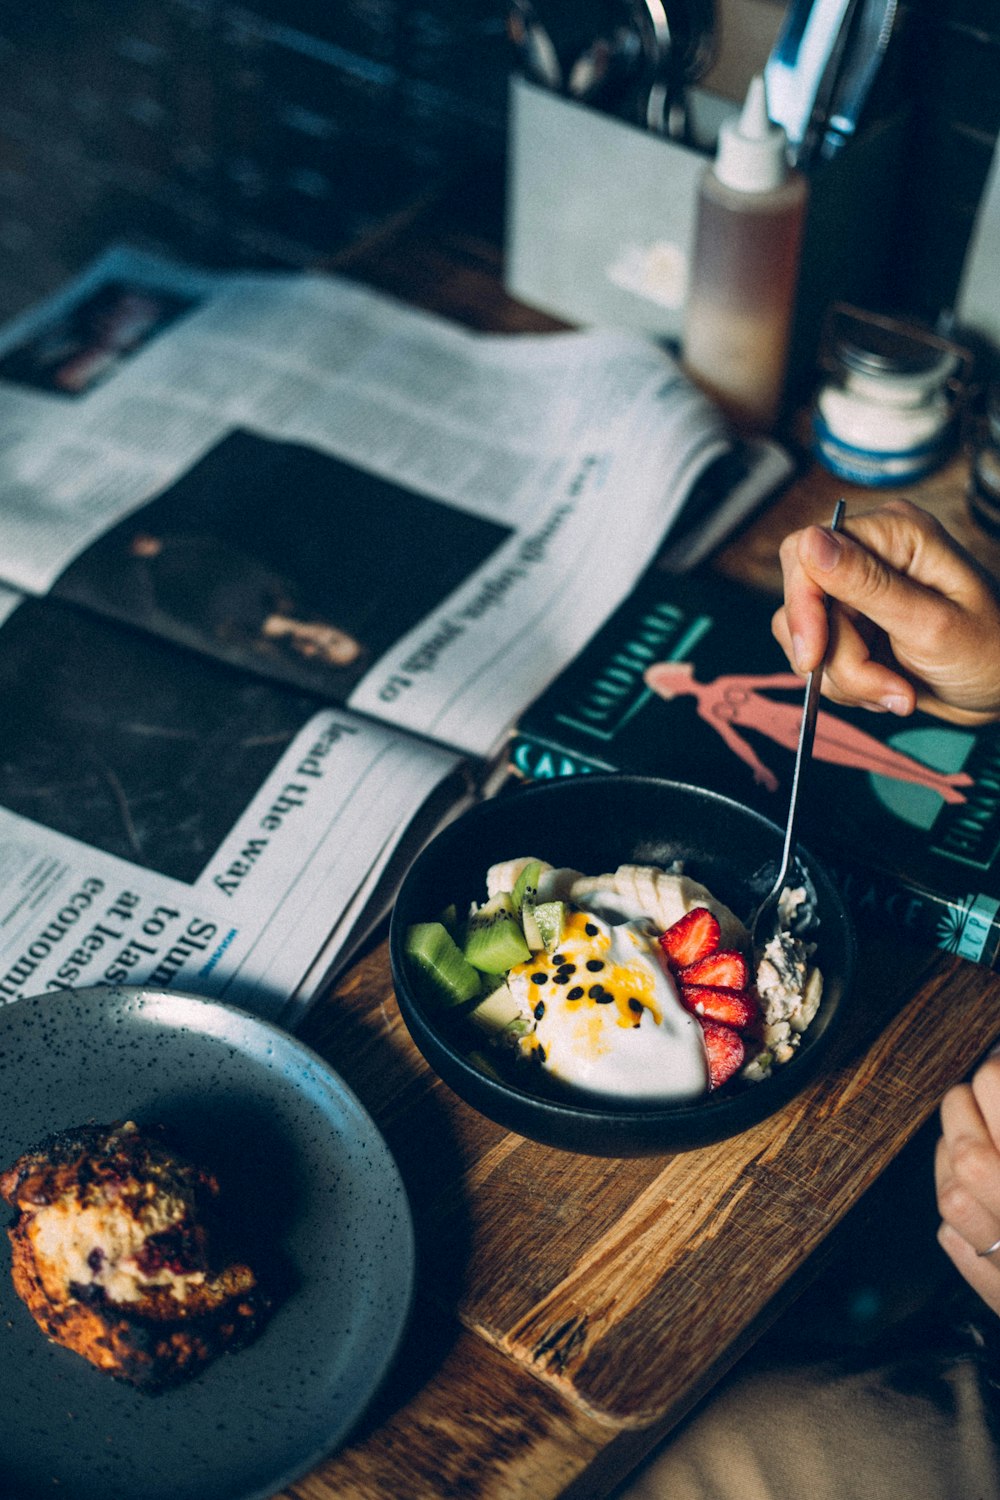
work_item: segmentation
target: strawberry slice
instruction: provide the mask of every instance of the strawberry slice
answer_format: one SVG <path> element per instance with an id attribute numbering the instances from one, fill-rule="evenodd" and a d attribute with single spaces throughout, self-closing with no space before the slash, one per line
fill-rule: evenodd
<path id="1" fill-rule="evenodd" d="M 681 969 L 677 977 L 681 984 L 704 985 L 739 990 L 745 989 L 749 981 L 749 967 L 743 954 L 736 950 L 720 949 L 697 960 Z"/>
<path id="2" fill-rule="evenodd" d="M 700 1018 L 708 1062 L 710 1091 L 719 1088 L 741 1067 L 745 1057 L 744 1043 L 736 1031 L 728 1026 L 709 1019 Z"/>
<path id="3" fill-rule="evenodd" d="M 660 935 L 659 942 L 672 967 L 683 968 L 716 951 L 720 940 L 720 928 L 718 920 L 707 907 L 693 907 Z"/>
<path id="4" fill-rule="evenodd" d="M 758 1006 L 753 995 L 746 990 L 727 987 L 690 985 L 682 982 L 680 986 L 680 998 L 683 1005 L 692 1013 L 740 1030 L 747 1029 L 757 1021 L 759 1014 Z"/>

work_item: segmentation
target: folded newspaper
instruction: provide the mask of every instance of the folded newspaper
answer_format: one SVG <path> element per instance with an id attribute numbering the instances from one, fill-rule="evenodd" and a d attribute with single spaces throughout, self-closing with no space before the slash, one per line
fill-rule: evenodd
<path id="1" fill-rule="evenodd" d="M 339 278 L 307 274 L 208 274 L 118 248 L 0 335 L 0 671 L 5 707 L 0 743 L 0 1002 L 43 990 L 104 983 L 153 983 L 227 999 L 292 1027 L 385 908 L 402 867 L 436 826 L 463 804 L 515 718 L 584 645 L 665 547 L 680 565 L 700 557 L 790 473 L 789 459 L 775 444 L 735 445 L 714 410 L 652 341 L 614 331 L 511 336 L 475 334 Z"/>

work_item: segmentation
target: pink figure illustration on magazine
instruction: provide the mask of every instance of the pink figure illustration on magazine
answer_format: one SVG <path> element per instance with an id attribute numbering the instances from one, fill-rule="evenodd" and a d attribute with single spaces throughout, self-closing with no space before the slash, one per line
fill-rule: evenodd
<path id="1" fill-rule="evenodd" d="M 771 791 L 778 791 L 779 780 L 758 755 L 740 729 L 757 731 L 793 753 L 796 749 L 801 719 L 801 679 L 793 673 L 725 675 L 703 684 L 695 678 L 692 664 L 684 662 L 663 662 L 652 665 L 645 673 L 646 684 L 664 700 L 685 696 L 695 697 L 698 715 L 720 735 L 731 750 L 752 770 L 755 780 Z M 926 787 L 951 804 L 968 800 L 961 788 L 973 785 L 973 779 L 966 772 L 942 773 L 893 748 L 862 729 L 821 709 L 818 715 L 812 756 L 821 760 Z M 785 701 L 765 696 L 768 690 L 796 689 L 799 701 Z"/>

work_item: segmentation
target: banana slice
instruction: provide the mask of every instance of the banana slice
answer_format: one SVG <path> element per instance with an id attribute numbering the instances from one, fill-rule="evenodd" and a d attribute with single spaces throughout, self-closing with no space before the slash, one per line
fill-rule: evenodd
<path id="1" fill-rule="evenodd" d="M 511 893 L 519 876 L 526 866 L 535 862 L 540 864 L 542 871 L 553 869 L 550 863 L 527 856 L 500 862 L 491 866 L 487 872 L 487 895 L 491 899 L 501 892 Z"/>
<path id="2" fill-rule="evenodd" d="M 733 912 L 697 881 L 656 867 L 629 864 L 619 866 L 614 873 L 576 879 L 570 887 L 568 897 L 576 905 L 586 905 L 589 900 L 603 909 L 634 920 L 646 915 L 659 931 L 663 931 L 693 907 L 705 906 L 715 914 L 720 923 L 722 947 L 746 948 L 749 938 L 746 928 Z"/>

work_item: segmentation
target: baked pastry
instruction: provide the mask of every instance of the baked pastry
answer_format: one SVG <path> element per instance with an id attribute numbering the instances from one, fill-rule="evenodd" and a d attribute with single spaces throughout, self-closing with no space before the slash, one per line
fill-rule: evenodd
<path id="1" fill-rule="evenodd" d="M 220 1353 L 244 1347 L 261 1329 L 270 1305 L 247 1264 L 213 1262 L 219 1186 L 215 1176 L 176 1155 L 155 1131 L 141 1131 L 133 1121 L 108 1125 L 84 1125 L 53 1136 L 25 1153 L 0 1176 L 0 1195 L 17 1213 L 8 1233 L 12 1246 L 12 1276 L 15 1289 L 46 1336 L 115 1376 L 147 1391 L 157 1391 L 195 1375 Z"/>

